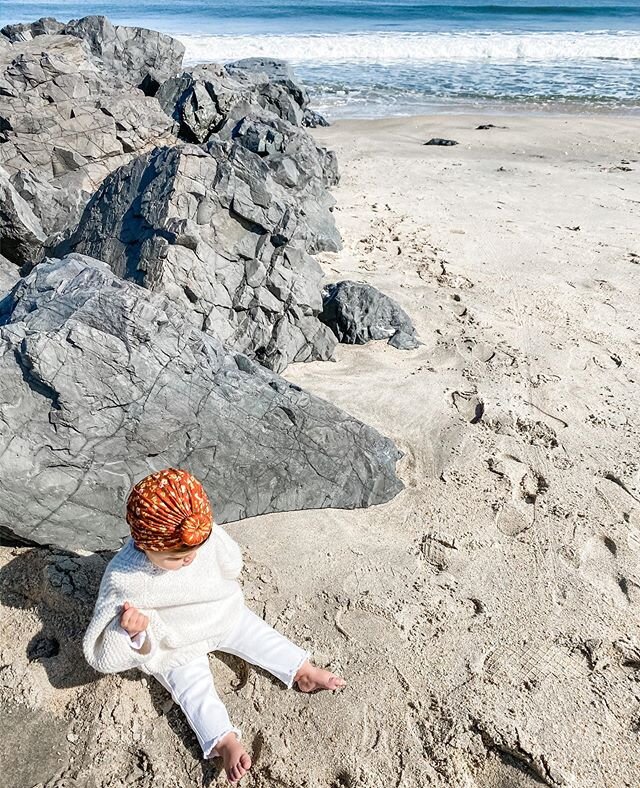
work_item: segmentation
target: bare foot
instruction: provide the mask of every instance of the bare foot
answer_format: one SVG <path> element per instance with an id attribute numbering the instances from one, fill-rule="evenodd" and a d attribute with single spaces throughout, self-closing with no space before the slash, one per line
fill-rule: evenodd
<path id="1" fill-rule="evenodd" d="M 322 689 L 331 690 L 337 690 L 346 685 L 345 680 L 327 670 L 318 667 L 306 660 L 297 672 L 294 678 L 294 682 L 297 682 L 299 689 L 304 692 L 311 692 Z"/>
<path id="2" fill-rule="evenodd" d="M 233 731 L 231 731 L 222 738 L 215 747 L 213 754 L 222 757 L 223 763 L 227 778 L 231 782 L 236 782 L 248 771 L 251 766 L 251 760 L 249 756 Z"/>

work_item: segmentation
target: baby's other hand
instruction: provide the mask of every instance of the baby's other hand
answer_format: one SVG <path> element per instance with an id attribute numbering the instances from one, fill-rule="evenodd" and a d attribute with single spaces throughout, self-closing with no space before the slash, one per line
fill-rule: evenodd
<path id="1" fill-rule="evenodd" d="M 149 618 L 143 614 L 136 608 L 125 601 L 120 619 L 120 626 L 127 631 L 131 638 L 142 632 L 146 630 L 149 624 Z"/>

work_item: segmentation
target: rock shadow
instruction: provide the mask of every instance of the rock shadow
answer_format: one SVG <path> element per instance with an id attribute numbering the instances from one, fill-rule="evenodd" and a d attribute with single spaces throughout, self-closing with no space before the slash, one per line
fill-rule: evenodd
<path id="1" fill-rule="evenodd" d="M 52 686 L 56 688 L 80 687 L 98 679 L 100 675 L 87 664 L 82 651 L 82 638 L 92 615 L 99 586 L 105 568 L 114 553 L 110 552 L 81 555 L 58 548 L 33 547 L 16 553 L 16 557 L 0 568 L 0 603 L 9 608 L 29 610 L 36 613 L 41 623 L 41 630 L 26 643 L 26 656 L 29 663 L 41 662 Z"/>

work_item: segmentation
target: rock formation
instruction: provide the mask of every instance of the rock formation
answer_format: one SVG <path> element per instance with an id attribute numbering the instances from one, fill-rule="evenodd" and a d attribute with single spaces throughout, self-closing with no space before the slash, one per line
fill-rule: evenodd
<path id="1" fill-rule="evenodd" d="M 7 25 L 0 32 L 12 42 L 24 42 L 43 35 L 63 35 L 77 37 L 87 42 L 90 52 L 102 67 L 142 90 L 148 95 L 154 95 L 160 84 L 180 71 L 185 47 L 178 41 L 165 34 L 143 28 L 114 25 L 104 16 L 88 16 L 78 20 L 72 20 L 66 25 L 52 18 L 43 18 L 33 23 Z"/>
<path id="2" fill-rule="evenodd" d="M 164 291 L 180 310 L 190 315 L 194 324 L 274 370 L 281 371 L 289 362 L 331 358 L 335 342 L 333 334 L 316 318 L 321 308 L 321 269 L 307 251 L 328 247 L 335 229 L 332 218 L 319 199 L 313 206 L 313 194 L 319 191 L 320 162 L 316 161 L 317 177 L 296 167 L 296 159 L 280 153 L 273 164 L 251 149 L 256 122 L 252 121 L 238 133 L 245 143 L 212 141 L 203 146 L 187 145 L 159 148 L 121 168 L 106 179 L 88 206 L 70 245 L 74 250 L 107 262 L 118 275 L 156 291 Z"/>
<path id="3" fill-rule="evenodd" d="M 0 256 L 0 294 L 3 294 L 9 291 L 20 278 L 17 267 L 9 260 L 1 255 Z"/>
<path id="4" fill-rule="evenodd" d="M 39 262 L 48 247 L 64 238 L 75 226 L 86 203 L 106 175 L 138 154 L 160 144 L 175 142 L 171 121 L 161 109 L 156 99 L 146 96 L 130 82 L 105 66 L 104 61 L 93 54 L 88 41 L 71 35 L 38 35 L 30 40 L 0 47 L 0 165 L 4 171 L 0 178 L 3 201 L 10 200 L 12 218 L 5 215 L 0 219 L 0 253 L 17 264 Z M 28 215 L 14 192 L 27 203 L 33 216 Z"/>
<path id="5" fill-rule="evenodd" d="M 256 110 L 263 109 L 295 126 L 302 126 L 309 99 L 308 94 L 302 85 L 296 82 L 291 68 L 284 61 L 250 58 L 226 65 L 216 64 L 200 65 L 164 82 L 156 93 L 161 105 L 179 126 L 180 136 L 187 141 L 204 143 L 230 119 L 236 121 Z"/>
<path id="6" fill-rule="evenodd" d="M 226 65 L 205 64 L 179 76 L 183 46 L 153 31 L 111 25 L 104 17 L 87 17 L 64 25 L 51 19 L 4 27 L 0 49 L 0 198 L 0 254 L 27 271 L 48 252 L 59 256 L 73 249 L 109 263 L 115 272 L 153 290 L 163 290 L 198 326 L 278 372 L 292 361 L 331 358 L 336 339 L 316 318 L 321 308 L 321 270 L 310 255 L 323 250 L 337 250 L 341 243 L 332 214 L 334 200 L 328 189 L 339 181 L 335 154 L 319 147 L 301 125 L 308 107 L 308 95 L 284 61 L 250 59 Z M 179 140 L 203 143 L 202 149 L 181 145 Z M 152 183 L 154 202 L 143 194 Z"/>
<path id="7" fill-rule="evenodd" d="M 323 311 L 318 317 L 331 328 L 340 342 L 351 344 L 363 344 L 371 340 L 388 339 L 388 344 L 400 349 L 412 349 L 421 344 L 417 338 L 415 329 L 408 315 L 395 301 L 372 286 L 365 283 L 345 280 L 325 286 L 323 292 Z"/>
<path id="8" fill-rule="evenodd" d="M 0 41 L 0 416 L 6 428 L 0 432 L 0 532 L 20 541 L 96 550 L 117 547 L 126 529 L 121 507 L 132 483 L 153 469 L 173 464 L 190 468 L 210 489 L 221 522 L 267 512 L 330 506 L 349 508 L 388 500 L 403 486 L 394 473 L 399 451 L 386 437 L 275 375 L 293 361 L 332 359 L 337 337 L 318 317 L 322 307 L 322 273 L 313 253 L 341 248 L 329 189 L 339 181 L 335 154 L 318 146 L 303 126 L 309 111 L 307 93 L 284 62 L 252 59 L 222 66 L 211 63 L 180 74 L 183 47 L 162 33 L 113 25 L 103 17 L 89 17 L 63 24 L 49 18 L 3 28 Z"/>
<path id="9" fill-rule="evenodd" d="M 154 469 L 174 465 L 190 469 L 205 484 L 220 522 L 269 512 L 330 506 L 348 508 L 385 502 L 403 488 L 394 471 L 400 454 L 391 441 L 332 405 L 310 395 L 192 326 L 164 295 L 156 294 L 117 277 L 105 263 L 73 254 L 65 259 L 42 262 L 0 302 L 0 375 L 3 381 L 0 420 L 11 428 L 2 431 L 0 458 L 0 526 L 19 538 L 71 548 L 100 549 L 117 547 L 127 527 L 121 512 L 131 484 Z"/>

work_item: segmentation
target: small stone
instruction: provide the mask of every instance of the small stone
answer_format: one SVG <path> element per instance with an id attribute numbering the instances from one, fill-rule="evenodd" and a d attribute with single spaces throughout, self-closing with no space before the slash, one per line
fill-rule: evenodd
<path id="1" fill-rule="evenodd" d="M 423 144 L 425 145 L 430 146 L 451 146 L 459 144 L 457 141 L 451 139 L 439 138 L 432 138 Z"/>

